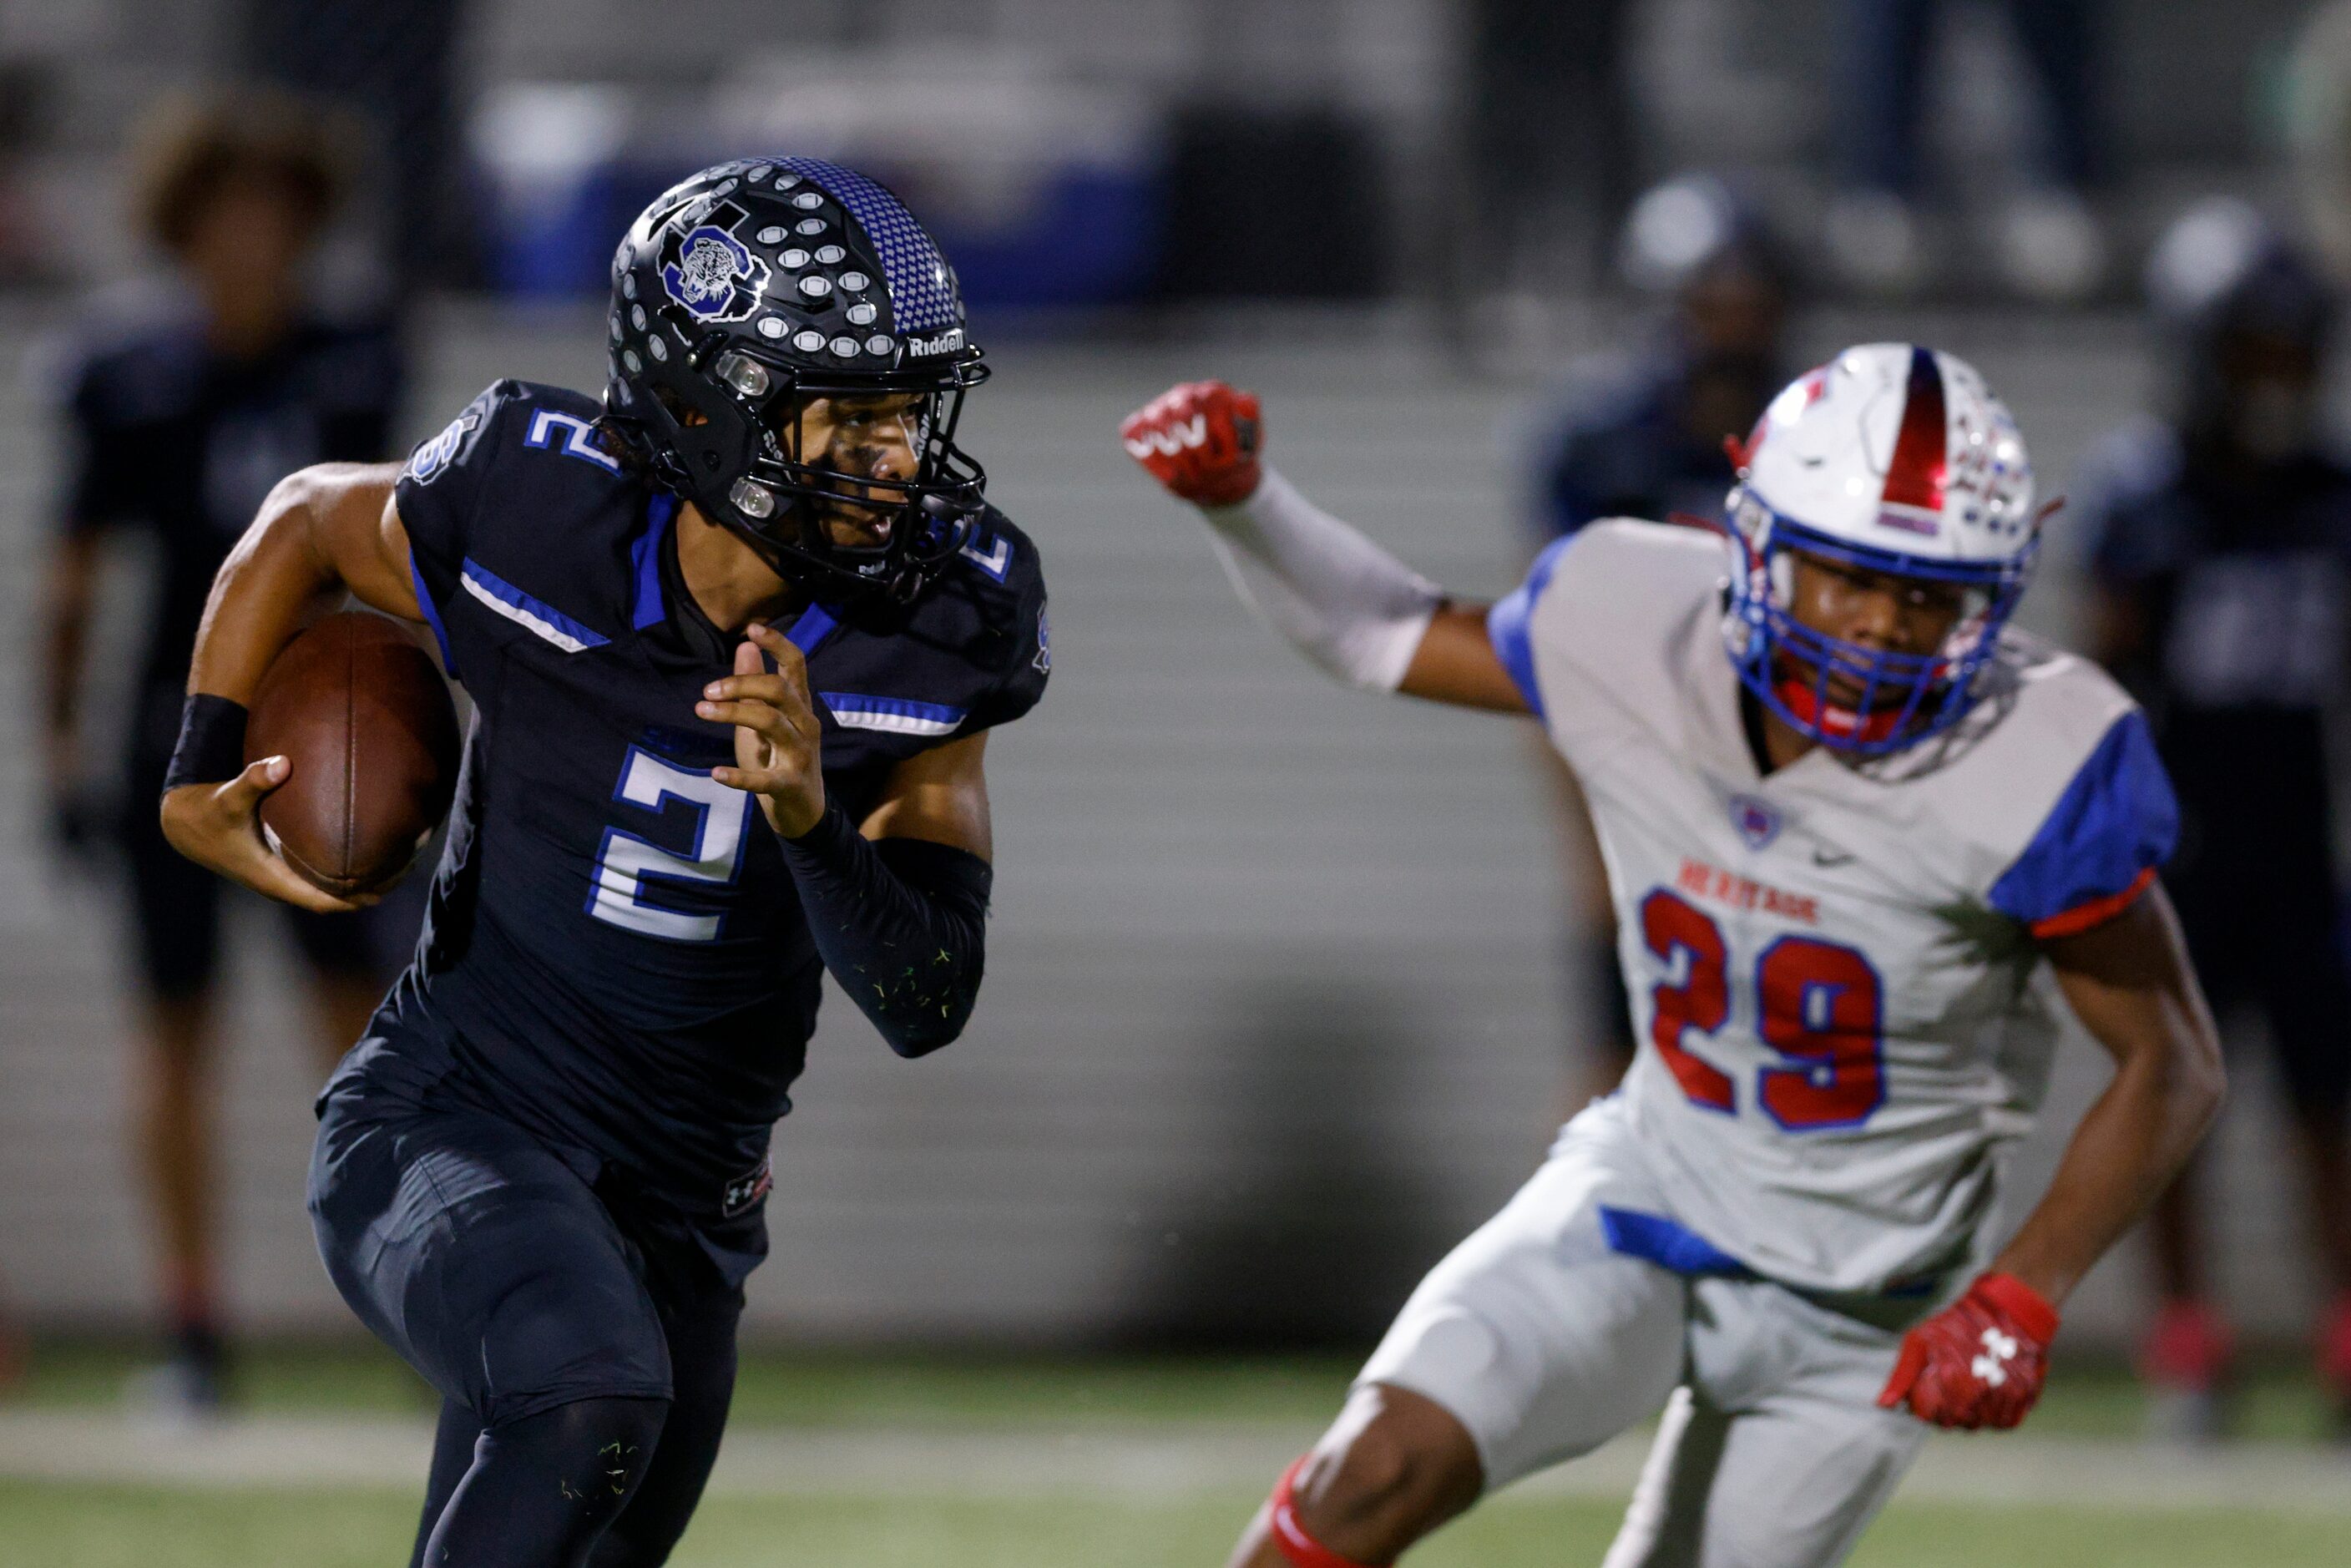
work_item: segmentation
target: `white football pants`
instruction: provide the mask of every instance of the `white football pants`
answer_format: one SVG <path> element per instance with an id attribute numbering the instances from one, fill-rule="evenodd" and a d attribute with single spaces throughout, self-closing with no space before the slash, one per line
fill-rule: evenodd
<path id="1" fill-rule="evenodd" d="M 1567 1124 L 1544 1164 L 1500 1212 L 1458 1247 L 1420 1284 L 1356 1381 L 1400 1386 L 1434 1400 L 1461 1421 L 1478 1445 L 1489 1490 L 1587 1452 L 1664 1406 L 1659 1435 L 1604 1568 L 1814 1568 L 1841 1562 L 1898 1482 L 1928 1433 L 1923 1422 L 1874 1404 L 1896 1358 L 1902 1329 L 1931 1302 L 1862 1303 L 1863 1319 L 1754 1277 L 1687 1276 L 1611 1247 L 1601 1211 L 1667 1216 L 1617 1103 L 1601 1101 Z"/>

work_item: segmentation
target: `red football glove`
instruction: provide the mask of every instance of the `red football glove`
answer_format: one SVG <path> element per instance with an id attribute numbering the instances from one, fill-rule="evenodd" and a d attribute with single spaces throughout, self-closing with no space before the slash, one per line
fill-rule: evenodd
<path id="1" fill-rule="evenodd" d="M 2048 1344 L 2060 1324 L 2059 1313 L 2038 1292 L 2013 1276 L 1994 1272 L 1979 1277 L 1960 1300 L 1912 1329 L 1905 1338 L 1893 1373 L 1877 1400 L 1881 1407 L 1895 1408 L 1906 1402 L 1918 1418 L 1947 1428 L 2013 1427 L 2022 1421 L 2036 1401 L 2045 1379 Z"/>
<path id="2" fill-rule="evenodd" d="M 1179 383 L 1126 418 L 1120 430 L 1127 452 L 1174 495 L 1200 506 L 1230 506 L 1245 500 L 1257 489 L 1262 476 L 1258 453 L 1261 431 L 1259 398 L 1217 381 Z"/>

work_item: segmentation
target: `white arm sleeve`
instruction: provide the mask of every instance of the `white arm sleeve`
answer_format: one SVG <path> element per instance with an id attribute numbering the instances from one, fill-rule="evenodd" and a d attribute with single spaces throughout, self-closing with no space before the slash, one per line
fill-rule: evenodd
<path id="1" fill-rule="evenodd" d="M 1393 692 L 1399 686 L 1443 597 L 1440 590 L 1353 528 L 1316 507 L 1270 466 L 1251 497 L 1238 506 L 1200 508 L 1217 549 L 1243 600 L 1270 625 L 1327 672 L 1357 687 Z"/>

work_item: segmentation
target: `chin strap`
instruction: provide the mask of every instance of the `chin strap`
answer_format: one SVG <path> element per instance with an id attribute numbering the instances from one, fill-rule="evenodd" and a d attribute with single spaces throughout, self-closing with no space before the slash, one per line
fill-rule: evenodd
<path id="1" fill-rule="evenodd" d="M 1310 1456 L 1301 1456 L 1283 1473 L 1271 1497 L 1269 1519 L 1269 1534 L 1278 1552 L 1295 1568 L 1369 1568 L 1326 1548 L 1308 1532 L 1298 1516 L 1293 1486 Z"/>

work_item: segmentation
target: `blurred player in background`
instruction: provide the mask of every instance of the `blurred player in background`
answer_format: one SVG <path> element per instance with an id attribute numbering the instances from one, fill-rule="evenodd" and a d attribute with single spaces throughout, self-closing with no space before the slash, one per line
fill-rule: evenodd
<path id="1" fill-rule="evenodd" d="M 2183 841 L 2169 882 L 2190 951 L 2223 1023 L 2242 1009 L 2260 1015 L 2280 1071 L 2327 1303 L 2315 1334 L 2320 1372 L 2344 1418 L 2351 1419 L 2351 1162 L 2345 1145 L 2351 1084 L 2351 977 L 2346 978 L 2327 733 L 2351 688 L 2351 472 L 2326 452 L 2321 419 L 2326 353 L 2338 302 L 2298 250 L 2241 203 L 2223 199 L 2192 209 L 2167 236 L 2149 264 L 2150 292 L 2173 377 L 2168 414 L 2117 434 L 2092 459 L 2086 490 L 2095 652 L 2145 703 L 2182 806 Z M 2161 1307 L 2142 1345 L 2141 1370 L 2158 1396 L 2152 1413 L 2158 1432 L 2185 1438 L 2214 1435 L 2220 1424 L 2233 1336 L 2212 1291 L 2192 1179 L 2184 1176 L 2157 1206 L 2154 1235 Z"/>
<path id="2" fill-rule="evenodd" d="M 1541 720 L 1591 799 L 1647 1042 L 1621 1092 L 1576 1115 L 1519 1197 L 1432 1272 L 1405 1307 L 1323 1441 L 1283 1477 L 1233 1558 L 1238 1568 L 1385 1563 L 1492 1488 L 1585 1452 L 1663 1406 L 1666 1418 L 1608 1567 L 1792 1568 L 1840 1562 L 1917 1456 L 1928 1425 L 2013 1427 L 2036 1401 L 2064 1298 L 2181 1166 L 2220 1100 L 2219 1051 L 2155 869 L 2171 847 L 2176 810 L 2142 715 L 2102 671 L 2006 629 L 2029 579 L 2041 522 L 2022 438 L 1972 369 L 1933 350 L 1884 343 L 1848 350 L 1781 392 L 1752 438 L 1722 534 L 1623 519 L 1593 525 L 1546 550 L 1520 589 L 1496 606 L 1458 603 L 1259 464 L 1256 401 L 1213 382 L 1176 388 L 1127 422 L 1128 449 L 1173 491 L 1201 505 L 1219 552 L 1260 612 L 1328 671 L 1357 685 Z M 2116 1061 L 2115 1078 L 2078 1126 L 2048 1193 L 1996 1254 L 1988 1244 L 2000 1146 L 2031 1128 L 2060 1031 L 2044 962 L 2065 1002 Z"/>
<path id="3" fill-rule="evenodd" d="M 111 814 L 129 872 L 146 1043 L 135 1075 L 141 1168 L 160 1228 L 164 1302 L 174 1354 L 148 1391 L 184 1412 L 215 1407 L 223 1396 L 214 1030 L 220 943 L 220 883 L 164 842 L 153 810 L 177 730 L 189 655 L 212 579 L 264 497 L 283 476 L 318 461 L 379 461 L 391 452 L 401 363 L 384 329 L 329 323 L 307 308 L 305 267 L 346 188 L 334 124 L 289 99 L 253 95 L 178 107 L 150 123 L 140 143 L 137 214 L 144 233 L 175 266 L 177 293 L 142 320 L 92 325 L 62 392 L 70 449 L 61 528 L 49 556 L 43 735 L 54 824 L 68 846 L 97 837 Z M 136 664 L 121 758 L 106 790 L 84 754 L 80 697 L 104 538 L 119 529 L 150 536 L 158 576 L 141 646 L 127 651 Z M 382 993 L 382 939 L 365 917 L 287 914 L 308 967 L 323 1063 L 330 1063 L 356 1035 Z"/>
<path id="4" fill-rule="evenodd" d="M 1634 288 L 1670 301 L 1667 327 L 1629 362 L 1573 384 L 1537 421 L 1527 515 L 1538 550 L 1602 517 L 1716 518 L 1737 476 L 1726 444 L 1746 436 L 1783 380 L 1783 329 L 1789 299 L 1788 271 L 1759 214 L 1718 179 L 1691 175 L 1659 185 L 1636 203 L 1624 233 L 1619 269 Z M 1577 895 L 1567 946 L 1571 984 L 1587 998 L 1584 1074 L 1590 1092 L 1604 1092 L 1623 1078 L 1635 1051 L 1609 898 L 1586 807 L 1568 768 L 1547 745 L 1538 762 L 1552 789 L 1567 881 Z"/>
<path id="5" fill-rule="evenodd" d="M 1627 361 L 1578 380 L 1535 423 L 1530 520 L 1544 546 L 1599 518 L 1620 517 L 1667 517 L 1677 512 L 1718 520 L 1736 475 L 1724 441 L 1746 436 L 1785 377 L 1783 332 L 1789 300 L 1789 274 L 1759 214 L 1718 179 L 1693 175 L 1658 186 L 1636 204 L 1623 236 L 1619 269 L 1634 288 L 1669 303 L 1665 328 Z"/>
<path id="6" fill-rule="evenodd" d="M 173 843 L 219 871 L 293 903 L 331 906 L 263 841 L 254 813 L 287 760 L 242 761 L 245 705 L 316 593 L 343 588 L 391 615 L 429 624 L 475 704 L 458 797 L 419 956 L 321 1095 L 309 1207 L 326 1269 L 355 1313 L 444 1396 L 415 1563 L 646 1568 L 664 1561 L 695 1511 L 727 1420 L 745 1281 L 766 1254 L 770 1136 L 802 1065 L 828 969 L 899 1055 L 921 1057 L 960 1035 L 979 991 L 992 874 L 985 745 L 1040 697 L 1051 665 L 1037 550 L 984 497 L 984 474 L 953 441 L 964 394 L 987 378 L 953 275 L 929 235 L 886 189 L 814 159 L 719 164 L 665 192 L 633 224 L 614 258 L 604 402 L 558 387 L 499 381 L 403 465 L 327 465 L 277 490 L 219 579 L 204 627 L 163 812 Z"/>

